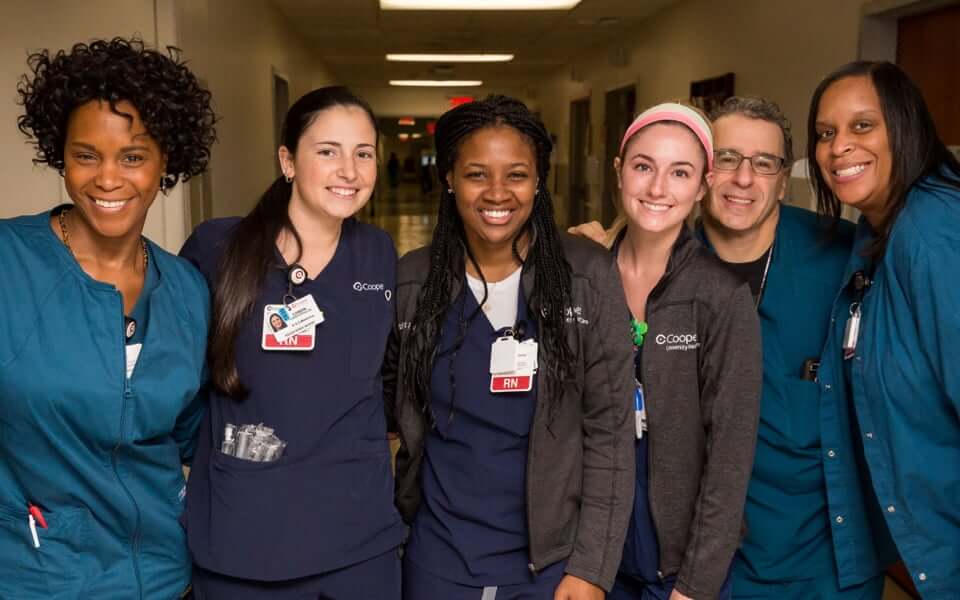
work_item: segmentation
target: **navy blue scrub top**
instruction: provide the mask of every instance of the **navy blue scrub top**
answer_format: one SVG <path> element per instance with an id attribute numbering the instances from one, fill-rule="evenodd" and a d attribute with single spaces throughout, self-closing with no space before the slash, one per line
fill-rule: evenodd
<path id="1" fill-rule="evenodd" d="M 405 530 L 393 504 L 393 485 L 380 371 L 393 313 L 392 295 L 395 285 L 396 254 L 390 238 L 379 229 L 348 219 L 343 224 L 340 241 L 331 261 L 321 273 L 292 290 L 298 298 L 311 293 L 326 319 L 317 328 L 313 351 L 265 351 L 261 347 L 264 304 L 280 304 L 287 289 L 287 269 L 277 251 L 278 266 L 268 273 L 249 317 L 242 324 L 235 346 L 237 370 L 250 395 L 240 401 L 211 391 L 209 412 L 201 428 L 198 448 L 188 486 L 186 518 L 188 542 L 196 563 L 206 569 L 239 578 L 278 581 L 322 573 L 367 560 L 401 544 Z M 288 445 L 277 462 L 257 463 L 220 453 L 225 423 L 237 425 L 265 423 Z M 224 244 L 237 219 L 219 219 L 200 225 L 180 253 L 197 265 L 213 290 Z"/>
<path id="2" fill-rule="evenodd" d="M 648 478 L 648 453 L 649 435 L 645 432 L 642 438 L 635 441 L 636 455 L 636 479 L 633 511 L 629 525 L 619 572 L 648 583 L 658 583 L 659 546 L 650 508 Z M 642 383 L 642 346 L 635 352 L 635 377 L 637 382 Z"/>
<path id="3" fill-rule="evenodd" d="M 474 296 L 465 285 L 448 311 L 432 373 L 431 402 L 437 427 L 426 434 L 422 475 L 423 500 L 413 524 L 406 557 L 422 569 L 445 580 L 477 587 L 530 583 L 525 493 L 528 437 L 535 413 L 537 384 L 530 392 L 491 393 L 489 368 L 492 343 L 507 330 L 495 330 L 479 307 Z M 518 294 L 517 323 L 523 323 L 524 339 L 536 336 L 536 321 L 529 318 L 522 290 Z M 462 321 L 477 313 L 466 328 L 461 347 L 452 355 Z M 454 363 L 455 391 L 451 416 L 451 359 Z"/>

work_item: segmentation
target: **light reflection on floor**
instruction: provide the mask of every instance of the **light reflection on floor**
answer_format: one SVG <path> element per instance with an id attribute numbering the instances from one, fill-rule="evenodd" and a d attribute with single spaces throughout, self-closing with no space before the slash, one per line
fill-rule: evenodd
<path id="1" fill-rule="evenodd" d="M 429 243 L 436 221 L 436 216 L 439 200 L 439 193 L 436 188 L 431 192 L 424 194 L 418 184 L 402 184 L 398 189 L 381 191 L 373 201 L 372 207 L 365 210 L 362 220 L 376 225 L 387 231 L 393 239 L 399 256 Z"/>

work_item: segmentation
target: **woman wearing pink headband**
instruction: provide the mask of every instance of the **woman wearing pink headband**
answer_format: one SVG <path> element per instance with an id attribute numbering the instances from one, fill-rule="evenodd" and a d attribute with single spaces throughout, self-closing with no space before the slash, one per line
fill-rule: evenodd
<path id="1" fill-rule="evenodd" d="M 731 598 L 728 570 L 743 529 L 742 511 L 753 459 L 761 384 L 761 345 L 759 324 L 749 287 L 727 271 L 689 232 L 685 220 L 706 192 L 712 175 L 713 144 L 710 124 L 696 109 L 668 102 L 646 110 L 628 128 L 613 166 L 617 173 L 621 216 L 610 233 L 609 245 L 615 254 L 629 307 L 635 347 L 636 485 L 633 513 L 615 586 L 608 598 L 673 600 Z"/>

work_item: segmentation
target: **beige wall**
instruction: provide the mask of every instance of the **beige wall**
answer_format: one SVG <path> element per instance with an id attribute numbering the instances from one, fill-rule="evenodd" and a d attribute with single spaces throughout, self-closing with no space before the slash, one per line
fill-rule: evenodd
<path id="1" fill-rule="evenodd" d="M 69 48 L 74 42 L 106 37 L 139 35 L 149 44 L 181 46 L 191 67 L 213 93 L 215 109 L 221 120 L 218 124 L 219 142 L 214 148 L 206 185 L 178 186 L 169 197 L 160 196 L 150 212 L 145 234 L 175 252 L 189 232 L 190 202 L 202 202 L 201 193 L 206 189 L 212 199 L 212 216 L 244 214 L 273 179 L 275 158 L 273 116 L 272 71 L 277 71 L 289 80 L 291 102 L 312 88 L 334 82 L 335 78 L 268 0 L 130 0 L 122 3 L 109 0 L 92 0 L 82 3 L 60 0 L 17 2 L 0 0 L 0 113 L 0 179 L 6 183 L 5 199 L 0 205 L 0 218 L 38 212 L 66 200 L 58 174 L 46 168 L 31 166 L 33 152 L 15 126 L 22 108 L 16 105 L 16 82 L 26 68 L 25 58 L 30 50 Z"/>
<path id="2" fill-rule="evenodd" d="M 219 142 L 215 148 L 208 177 L 212 201 L 213 216 L 239 215 L 248 212 L 275 176 L 276 150 L 274 146 L 272 73 L 276 71 L 289 81 L 291 103 L 312 88 L 333 83 L 337 80 L 303 40 L 298 37 L 278 10 L 268 0 L 185 0 L 178 3 L 177 21 L 180 34 L 179 42 L 189 57 L 195 60 L 194 69 L 207 83 L 213 95 L 215 110 L 221 119 L 218 125 Z"/>
<path id="3" fill-rule="evenodd" d="M 862 0 L 806 0 L 799 2 L 783 0 L 688 0 L 669 7 L 644 22 L 628 44 L 628 66 L 611 67 L 605 49 L 558 73 L 553 80 L 538 86 L 539 107 L 550 130 L 558 134 L 557 160 L 562 174 L 567 174 L 570 101 L 588 96 L 591 100 L 592 150 L 599 170 L 591 182 L 592 213 L 599 217 L 603 170 L 611 168 L 603 154 L 605 92 L 627 85 L 636 84 L 638 111 L 661 101 L 688 98 L 690 81 L 735 72 L 735 93 L 763 95 L 777 101 L 793 124 L 796 155 L 804 156 L 806 113 L 810 95 L 822 76 L 834 68 L 857 57 Z M 571 70 L 580 73 L 581 83 L 571 81 Z M 563 213 L 564 198 L 558 198 L 558 212 Z M 560 186 L 559 195 L 566 194 L 565 183 Z"/>

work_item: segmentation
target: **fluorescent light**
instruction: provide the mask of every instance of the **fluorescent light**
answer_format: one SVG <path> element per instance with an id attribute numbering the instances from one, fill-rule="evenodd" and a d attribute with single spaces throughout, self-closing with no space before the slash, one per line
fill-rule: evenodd
<path id="1" fill-rule="evenodd" d="M 475 87 L 483 85 L 483 81 L 477 80 L 390 80 L 389 83 L 392 86 L 427 87 Z"/>
<path id="2" fill-rule="evenodd" d="M 386 60 L 393 62 L 425 62 L 474 63 L 507 62 L 514 60 L 514 54 L 386 54 Z"/>
<path id="3" fill-rule="evenodd" d="M 380 10 L 568 10 L 578 5 L 581 0 L 380 0 Z"/>

